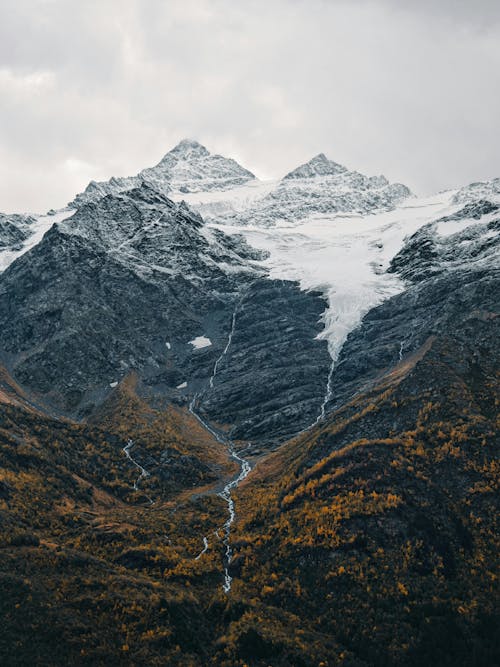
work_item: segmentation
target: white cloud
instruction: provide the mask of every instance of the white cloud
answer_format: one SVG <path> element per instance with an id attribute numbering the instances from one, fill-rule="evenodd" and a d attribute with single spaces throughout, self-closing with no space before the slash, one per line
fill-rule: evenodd
<path id="1" fill-rule="evenodd" d="M 428 191 L 499 175 L 500 55 L 500 10 L 497 2 L 431 1 L 361 0 L 257 0 L 251 4 L 226 0 L 86 0 L 4 0 L 0 9 L 0 210 L 37 210 L 63 205 L 91 179 L 131 174 L 155 162 L 184 135 L 196 138 L 215 151 L 235 157 L 251 170 L 269 176 L 279 176 L 321 151 L 353 168 L 406 182 L 417 191 Z"/>
<path id="2" fill-rule="evenodd" d="M 45 91 L 49 91 L 55 87 L 55 76 L 53 72 L 47 71 L 35 71 L 27 73 L 16 73 L 7 67 L 0 67 L 0 94 L 6 96 L 19 98 L 20 97 L 30 98 Z"/>

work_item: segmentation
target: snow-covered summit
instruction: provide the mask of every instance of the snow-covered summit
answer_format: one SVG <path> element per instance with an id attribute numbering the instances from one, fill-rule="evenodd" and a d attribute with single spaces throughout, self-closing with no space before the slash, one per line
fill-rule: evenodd
<path id="1" fill-rule="evenodd" d="M 238 164 L 235 160 L 216 154 L 212 154 L 202 145 L 195 140 L 184 139 L 168 152 L 156 166 L 140 172 L 139 177 L 146 181 L 150 181 L 156 184 L 168 182 L 171 190 L 183 193 L 187 193 L 201 191 L 224 190 L 241 185 L 255 178 L 253 174 Z"/>
<path id="2" fill-rule="evenodd" d="M 347 171 L 346 167 L 328 159 L 323 152 L 314 157 L 308 162 L 298 167 L 286 175 L 283 179 L 312 178 L 319 176 L 334 175 L 345 172 Z"/>
<path id="3" fill-rule="evenodd" d="M 144 169 L 135 176 L 111 179 L 104 182 L 92 181 L 69 206 L 77 207 L 105 196 L 136 188 L 145 183 L 172 199 L 179 200 L 184 198 L 204 216 L 219 221 L 225 219 L 230 223 L 268 225 L 295 223 L 310 217 L 351 213 L 359 215 L 392 209 L 411 195 L 410 189 L 399 183 L 391 183 L 383 176 L 366 176 L 356 171 L 352 171 L 321 153 L 286 174 L 281 180 L 271 183 L 262 182 L 233 159 L 210 153 L 205 146 L 192 139 L 183 139 L 154 166 Z"/>
<path id="4" fill-rule="evenodd" d="M 237 191 L 228 191 L 221 193 L 220 202 L 216 203 L 212 197 L 189 202 L 207 218 L 232 224 L 268 226 L 297 224 L 308 218 L 329 217 L 346 214 L 364 215 L 382 211 L 392 210 L 411 195 L 409 188 L 399 183 L 391 183 L 383 176 L 366 176 L 329 159 L 325 154 L 320 153 L 306 163 L 301 165 L 287 174 L 280 180 L 268 187 L 262 184 L 262 196 L 242 198 L 241 188 Z"/>
<path id="5" fill-rule="evenodd" d="M 77 207 L 91 201 L 95 201 L 108 194 L 114 194 L 138 187 L 145 181 L 160 192 L 166 195 L 182 194 L 200 192 L 221 191 L 240 186 L 255 178 L 252 173 L 238 164 L 235 160 L 211 153 L 202 145 L 194 140 L 184 139 L 165 155 L 157 165 L 144 169 L 135 176 L 115 178 L 102 182 L 91 181 L 83 193 L 78 194 L 70 205 Z"/>
<path id="6" fill-rule="evenodd" d="M 162 161 L 164 160 L 168 160 L 173 156 L 178 156 L 182 158 L 185 158 L 191 155 L 198 157 L 206 157 L 210 155 L 209 151 L 201 144 L 196 140 L 185 138 L 178 143 L 173 149 L 166 154 Z"/>

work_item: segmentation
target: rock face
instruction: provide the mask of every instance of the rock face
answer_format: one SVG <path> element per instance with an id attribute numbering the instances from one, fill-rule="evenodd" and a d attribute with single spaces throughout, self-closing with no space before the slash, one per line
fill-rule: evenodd
<path id="1" fill-rule="evenodd" d="M 231 432 L 231 438 L 268 445 L 291 437 L 316 420 L 324 396 L 330 360 L 326 342 L 315 340 L 313 335 L 323 328 L 317 324 L 326 305 L 320 293 L 301 291 L 298 286 L 287 281 L 260 279 L 251 283 L 244 292 L 236 313 L 230 347 L 218 366 L 211 388 L 203 397 L 201 408 L 210 421 L 235 425 Z"/>
<path id="2" fill-rule="evenodd" d="M 140 187 L 82 205 L 72 217 L 53 226 L 38 245 L 14 262 L 0 277 L 0 355 L 17 379 L 46 402 L 72 414 L 86 414 L 132 371 L 138 374 L 145 394 L 179 402 L 204 390 L 229 337 L 234 309 L 245 294 L 244 304 L 230 356 L 220 368 L 216 394 L 207 399 L 207 408 L 215 421 L 238 422 L 238 436 L 273 442 L 307 425 L 321 402 L 328 364 L 327 344 L 314 339 L 323 327 L 319 320 L 326 304 L 318 294 L 303 293 L 293 281 L 269 281 L 259 261 L 266 255 L 249 247 L 243 238 L 205 227 L 201 218 L 183 203 L 175 203 L 144 182 Z"/>
<path id="3" fill-rule="evenodd" d="M 31 225 L 36 221 L 31 216 L 16 214 L 9 215 L 0 213 L 0 250 L 10 249 L 11 250 L 16 250 L 22 247 L 23 242 L 30 237 L 33 232 Z"/>
<path id="4" fill-rule="evenodd" d="M 69 406 L 78 406 L 86 393 L 118 380 L 133 369 L 141 369 L 148 377 L 166 364 L 176 341 L 181 345 L 180 357 L 189 346 L 188 341 L 203 331 L 200 325 L 207 313 L 225 312 L 236 297 L 239 284 L 260 273 L 250 262 L 256 256 L 241 240 L 203 230 L 201 219 L 181 204 L 175 204 L 146 185 L 125 194 L 109 195 L 97 202 L 84 205 L 70 220 L 54 225 L 38 246 L 12 264 L 1 276 L 0 318 L 2 322 L 1 348 L 12 359 L 18 379 L 34 390 L 66 397 Z"/>
<path id="5" fill-rule="evenodd" d="M 115 194 L 129 189 L 138 187 L 143 183 L 148 183 L 162 194 L 189 193 L 201 191 L 226 190 L 243 184 L 255 178 L 253 174 L 239 165 L 236 161 L 217 155 L 212 154 L 203 146 L 196 141 L 188 140 L 183 140 L 163 157 L 161 161 L 154 167 L 144 169 L 136 176 L 121 178 L 113 178 L 105 182 L 91 182 L 83 193 L 78 194 L 69 206 L 76 207 L 88 202 L 95 201 L 108 194 Z"/>

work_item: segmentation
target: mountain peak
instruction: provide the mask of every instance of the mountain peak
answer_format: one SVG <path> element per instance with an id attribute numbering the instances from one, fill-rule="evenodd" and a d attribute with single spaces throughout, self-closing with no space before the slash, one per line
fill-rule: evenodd
<path id="1" fill-rule="evenodd" d="M 255 178 L 253 174 L 238 164 L 235 160 L 211 153 L 200 143 L 191 139 L 183 139 L 172 150 L 168 152 L 156 166 L 141 171 L 139 176 L 144 179 L 162 184 L 168 183 L 170 189 L 175 192 L 186 193 L 213 190 L 223 190 L 240 185 Z"/>
<path id="2" fill-rule="evenodd" d="M 108 194 L 121 192 L 139 187 L 143 180 L 163 195 L 180 194 L 217 190 L 225 190 L 240 186 L 255 178 L 254 174 L 240 165 L 235 160 L 211 153 L 198 141 L 187 138 L 182 140 L 168 152 L 164 156 L 155 166 L 144 169 L 136 176 L 121 178 L 112 177 L 108 182 L 91 182 L 83 193 L 78 194 L 70 205 L 77 208 L 86 202 L 95 201 Z"/>
<path id="3" fill-rule="evenodd" d="M 347 168 L 327 158 L 324 153 L 319 153 L 306 163 L 301 165 L 286 175 L 283 179 L 312 178 L 316 176 L 336 175 L 347 171 Z"/>
<path id="4" fill-rule="evenodd" d="M 320 153 L 313 157 L 310 161 L 311 164 L 313 162 L 318 163 L 327 163 L 330 161 L 329 160 L 324 153 Z"/>
<path id="5" fill-rule="evenodd" d="M 198 141 L 187 138 L 182 140 L 172 149 L 165 155 L 162 161 L 172 156 L 177 158 L 200 157 L 206 157 L 210 155 L 210 152 L 201 144 Z"/>

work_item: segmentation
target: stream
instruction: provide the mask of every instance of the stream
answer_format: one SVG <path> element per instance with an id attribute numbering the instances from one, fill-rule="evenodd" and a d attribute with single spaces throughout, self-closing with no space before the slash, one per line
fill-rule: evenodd
<path id="1" fill-rule="evenodd" d="M 234 443 L 225 434 L 211 426 L 200 414 L 197 409 L 199 394 L 195 394 L 189 406 L 189 410 L 202 426 L 220 443 L 227 447 L 230 458 L 239 464 L 240 471 L 238 475 L 226 484 L 218 494 L 227 504 L 228 518 L 222 527 L 223 533 L 223 543 L 225 548 L 224 559 L 224 578 L 223 589 L 226 594 L 230 592 L 232 584 L 232 576 L 228 573 L 233 554 L 230 542 L 231 527 L 235 519 L 235 507 L 232 492 L 248 475 L 251 470 L 251 464 L 236 451 Z M 245 291 L 239 300 L 233 312 L 231 328 L 226 345 L 215 363 L 208 385 L 209 390 L 214 387 L 214 381 L 220 365 L 230 349 L 235 330 L 237 317 L 245 296 Z M 197 558 L 201 556 L 208 548 L 208 539 L 203 536 L 204 549 Z"/>
<path id="2" fill-rule="evenodd" d="M 135 445 L 132 439 L 129 439 L 126 446 L 122 450 L 134 466 L 140 471 L 140 475 L 135 481 L 132 488 L 136 491 L 139 491 L 139 484 L 141 480 L 146 478 L 150 476 L 150 473 L 134 459 L 130 452 L 131 448 Z M 142 491 L 144 495 L 149 501 L 151 505 L 155 502 L 146 494 Z"/>

